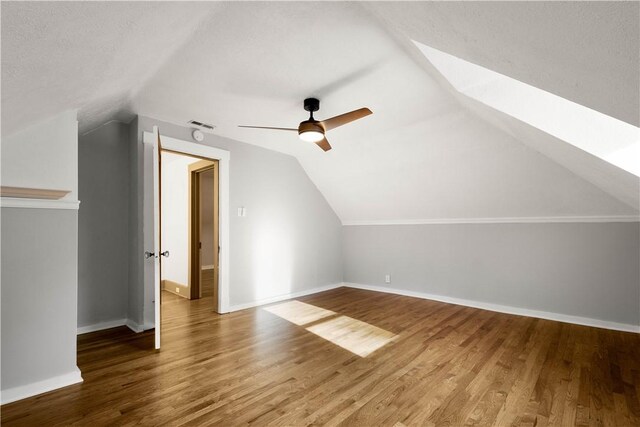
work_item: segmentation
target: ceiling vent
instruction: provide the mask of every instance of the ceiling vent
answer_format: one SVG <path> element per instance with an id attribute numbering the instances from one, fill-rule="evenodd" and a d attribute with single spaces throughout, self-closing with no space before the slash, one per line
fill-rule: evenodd
<path id="1" fill-rule="evenodd" d="M 189 122 L 188 120 L 188 124 L 201 130 L 204 132 L 212 133 L 215 128 L 215 126 L 213 125 L 194 120 L 190 120 Z"/>

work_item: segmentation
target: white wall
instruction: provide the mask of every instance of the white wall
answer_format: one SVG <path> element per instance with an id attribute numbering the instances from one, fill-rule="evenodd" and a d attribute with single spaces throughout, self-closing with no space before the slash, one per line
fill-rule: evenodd
<path id="1" fill-rule="evenodd" d="M 78 173 L 77 154 L 78 156 L 76 111 L 67 111 L 19 132 L 2 138 L 1 174 L 2 186 L 8 186 L 65 190 L 72 191 L 63 199 L 71 201 L 77 200 Z"/>
<path id="2" fill-rule="evenodd" d="M 162 156 L 162 195 L 161 199 L 162 205 L 162 251 L 170 251 L 170 257 L 162 259 L 162 280 L 169 280 L 185 287 L 189 287 L 189 228 L 189 165 L 201 159 L 164 152 Z"/>
<path id="3" fill-rule="evenodd" d="M 2 206 L 1 236 L 2 253 L 1 262 L 2 279 L 1 300 L 1 383 L 3 403 L 43 392 L 82 380 L 76 365 L 78 212 L 74 203 L 50 203 L 49 208 L 35 202 L 31 208 Z M 2 185 L 68 189 L 73 192 L 65 198 L 72 202 L 77 198 L 77 125 L 75 113 L 67 112 L 2 140 Z"/>
<path id="4" fill-rule="evenodd" d="M 385 287 L 394 290 L 413 292 L 476 302 L 591 319 L 591 324 L 614 323 L 623 328 L 637 330 L 640 323 L 640 223 L 550 223 L 502 224 L 385 225 L 375 226 L 343 226 L 345 282 Z M 385 284 L 386 274 L 391 275 L 391 283 Z"/>

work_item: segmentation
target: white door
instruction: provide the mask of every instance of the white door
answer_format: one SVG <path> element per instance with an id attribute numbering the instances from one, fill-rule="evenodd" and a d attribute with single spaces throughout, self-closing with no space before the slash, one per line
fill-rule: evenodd
<path id="1" fill-rule="evenodd" d="M 146 140 L 143 146 L 144 154 L 144 178 L 143 187 L 144 191 L 143 208 L 143 238 L 145 250 L 145 263 L 143 273 L 144 279 L 143 302 L 143 329 L 149 329 L 154 328 L 155 334 L 155 348 L 160 349 L 161 316 L 160 311 L 160 280 L 162 256 L 161 251 L 161 244 L 160 223 L 161 219 L 160 202 L 160 138 L 157 126 L 154 126 L 152 141 Z"/>

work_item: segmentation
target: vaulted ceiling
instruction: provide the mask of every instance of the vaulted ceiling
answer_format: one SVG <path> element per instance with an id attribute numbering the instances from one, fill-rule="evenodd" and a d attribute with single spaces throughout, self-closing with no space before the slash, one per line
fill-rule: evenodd
<path id="1" fill-rule="evenodd" d="M 78 109 L 81 133 L 112 119 L 128 120 L 137 113 L 181 124 L 193 119 L 216 124 L 215 134 L 294 155 L 344 223 L 442 218 L 638 215 L 639 178 L 548 134 L 456 92 L 444 76 L 420 52 L 413 39 L 638 127 L 639 97 L 639 3 L 536 2 L 528 3 L 447 2 L 373 3 L 333 2 L 264 2 L 260 3 L 148 2 L 2 2 L 2 128 L 3 136 L 66 109 Z M 290 134 L 237 128 L 239 124 L 294 127 L 307 116 L 301 101 L 310 95 L 321 99 L 320 119 L 364 106 L 371 108 L 375 114 L 328 134 L 334 149 L 326 153 Z"/>

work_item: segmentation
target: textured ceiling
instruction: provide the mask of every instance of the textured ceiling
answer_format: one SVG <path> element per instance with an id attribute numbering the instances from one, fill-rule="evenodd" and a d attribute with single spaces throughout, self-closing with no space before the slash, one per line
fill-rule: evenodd
<path id="1" fill-rule="evenodd" d="M 494 69 L 512 77 L 529 69 L 530 83 L 625 120 L 637 114 L 637 103 L 626 93 L 637 86 L 637 76 L 629 77 L 626 55 L 635 55 L 625 37 L 633 37 L 633 25 L 625 18 L 612 31 L 620 36 L 606 38 L 597 47 L 567 43 L 576 27 L 569 9 L 548 4 L 535 17 L 553 16 L 553 33 L 538 31 L 539 21 L 512 23 L 522 12 L 509 5 L 503 13 L 488 5 L 495 13 L 490 23 L 499 33 L 478 30 L 478 21 L 489 19 L 486 13 L 473 14 L 474 6 L 455 13 L 432 3 L 413 4 L 404 14 L 392 5 L 344 2 L 310 3 L 268 2 L 256 3 L 82 3 L 2 4 L 2 106 L 3 134 L 64 109 L 79 109 L 80 130 L 85 132 L 109 119 L 141 114 L 181 124 L 191 119 L 214 123 L 216 134 L 294 155 L 343 221 L 445 218 L 637 214 L 637 204 L 610 190 L 619 187 L 620 176 L 604 177 L 614 183 L 607 187 L 582 174 L 593 167 L 587 160 L 562 161 L 563 151 L 541 149 L 535 132 L 512 133 L 502 117 L 459 98 L 407 38 L 417 26 L 412 17 L 435 15 L 440 21 L 425 21 L 425 31 L 414 38 L 471 60 L 494 58 Z M 320 119 L 364 106 L 372 108 L 374 115 L 328 133 L 334 149 L 326 154 L 290 134 L 236 128 L 238 124 L 294 126 L 306 117 L 301 100 L 313 95 L 321 99 Z M 593 63 L 584 67 L 592 48 L 619 65 L 611 69 Z M 612 23 L 592 20 L 598 11 L 587 5 L 578 17 L 596 26 L 596 34 Z M 619 102 L 601 96 L 608 83 Z M 564 50 L 571 60 L 555 58 Z M 570 35 L 564 34 L 562 24 L 568 25 Z"/>
<path id="2" fill-rule="evenodd" d="M 196 29 L 205 12 L 215 10 L 215 4 L 166 2 L 3 2 L 1 3 L 2 21 L 1 36 L 2 63 L 2 134 L 7 135 L 31 123 L 70 109 L 78 109 L 80 130 L 84 131 L 114 118 L 126 119 L 132 117 L 130 101 L 135 92 L 149 76 L 155 73 L 175 50 L 182 45 Z"/>
<path id="3" fill-rule="evenodd" d="M 366 7 L 401 35 L 575 102 L 637 126 L 640 124 L 640 2 L 531 1 L 520 2 L 447 1 L 443 2 L 367 2 Z"/>

